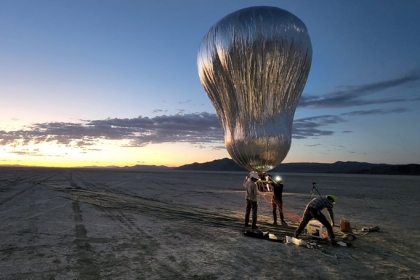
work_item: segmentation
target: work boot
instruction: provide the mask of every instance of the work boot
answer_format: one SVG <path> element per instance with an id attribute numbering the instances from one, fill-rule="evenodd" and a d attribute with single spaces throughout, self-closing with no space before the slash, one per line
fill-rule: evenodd
<path id="1" fill-rule="evenodd" d="M 258 229 L 258 226 L 253 226 L 250 228 L 254 229 Z"/>
<path id="2" fill-rule="evenodd" d="M 283 220 L 281 223 L 281 225 L 286 226 L 288 225 L 286 221 Z"/>

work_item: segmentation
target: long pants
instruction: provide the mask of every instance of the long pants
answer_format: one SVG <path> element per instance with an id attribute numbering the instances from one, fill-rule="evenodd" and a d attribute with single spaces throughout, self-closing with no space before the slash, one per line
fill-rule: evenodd
<path id="1" fill-rule="evenodd" d="M 281 222 L 284 222 L 284 217 L 282 203 L 282 199 L 278 199 L 274 197 L 273 197 L 271 202 L 272 210 L 273 215 L 274 223 L 277 223 L 277 207 L 279 210 L 280 218 Z"/>
<path id="2" fill-rule="evenodd" d="M 311 208 L 306 208 L 299 226 L 295 232 L 295 236 L 298 236 L 303 230 L 309 222 L 310 220 L 315 219 L 317 220 L 326 227 L 328 234 L 329 238 L 334 241 L 335 237 L 332 227 L 330 223 L 322 212 L 319 210 Z"/>
<path id="3" fill-rule="evenodd" d="M 252 201 L 248 199 L 246 201 L 246 207 L 245 222 L 245 226 L 248 226 L 249 224 L 250 213 L 252 209 L 252 227 L 255 227 L 257 222 L 257 213 L 258 205 L 256 201 Z"/>

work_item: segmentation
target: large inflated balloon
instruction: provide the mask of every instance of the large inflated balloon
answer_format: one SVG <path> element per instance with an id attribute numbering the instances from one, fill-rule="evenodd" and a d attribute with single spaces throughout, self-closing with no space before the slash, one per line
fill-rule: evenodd
<path id="1" fill-rule="evenodd" d="M 197 63 L 200 80 L 214 107 L 224 130 L 225 145 L 229 154 L 236 163 L 249 170 L 268 171 L 280 164 L 287 155 L 291 145 L 293 119 L 297 105 L 308 76 L 312 59 L 312 48 L 307 29 L 303 22 L 291 13 L 279 8 L 262 6 L 245 8 L 229 14 L 213 25 L 203 39 L 199 48 Z"/>

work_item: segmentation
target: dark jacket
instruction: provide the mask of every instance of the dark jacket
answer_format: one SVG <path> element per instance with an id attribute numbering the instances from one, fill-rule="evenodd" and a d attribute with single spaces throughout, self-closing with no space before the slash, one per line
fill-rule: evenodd
<path id="1" fill-rule="evenodd" d="M 271 185 L 272 185 L 273 189 L 273 198 L 278 198 L 276 199 L 280 200 L 282 199 L 282 195 L 284 186 L 282 183 L 277 183 L 273 181 Z"/>

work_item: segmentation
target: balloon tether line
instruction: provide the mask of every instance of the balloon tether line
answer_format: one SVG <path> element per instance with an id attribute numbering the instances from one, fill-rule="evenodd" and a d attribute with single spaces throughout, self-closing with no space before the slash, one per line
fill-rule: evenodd
<path id="1" fill-rule="evenodd" d="M 288 208 L 283 205 L 285 205 L 283 201 L 282 206 L 282 210 L 283 214 L 286 214 L 287 212 L 287 218 L 293 222 L 299 221 L 301 218 L 301 216 L 292 211 L 287 209 Z M 266 192 L 261 192 L 265 194 L 260 194 L 261 198 L 262 196 L 265 201 L 271 208 L 271 200 L 267 199 L 265 193 Z M 273 195 L 273 193 L 271 192 L 268 192 L 270 195 L 271 198 Z M 278 205 L 280 205 L 280 203 L 276 201 L 274 202 Z"/>

